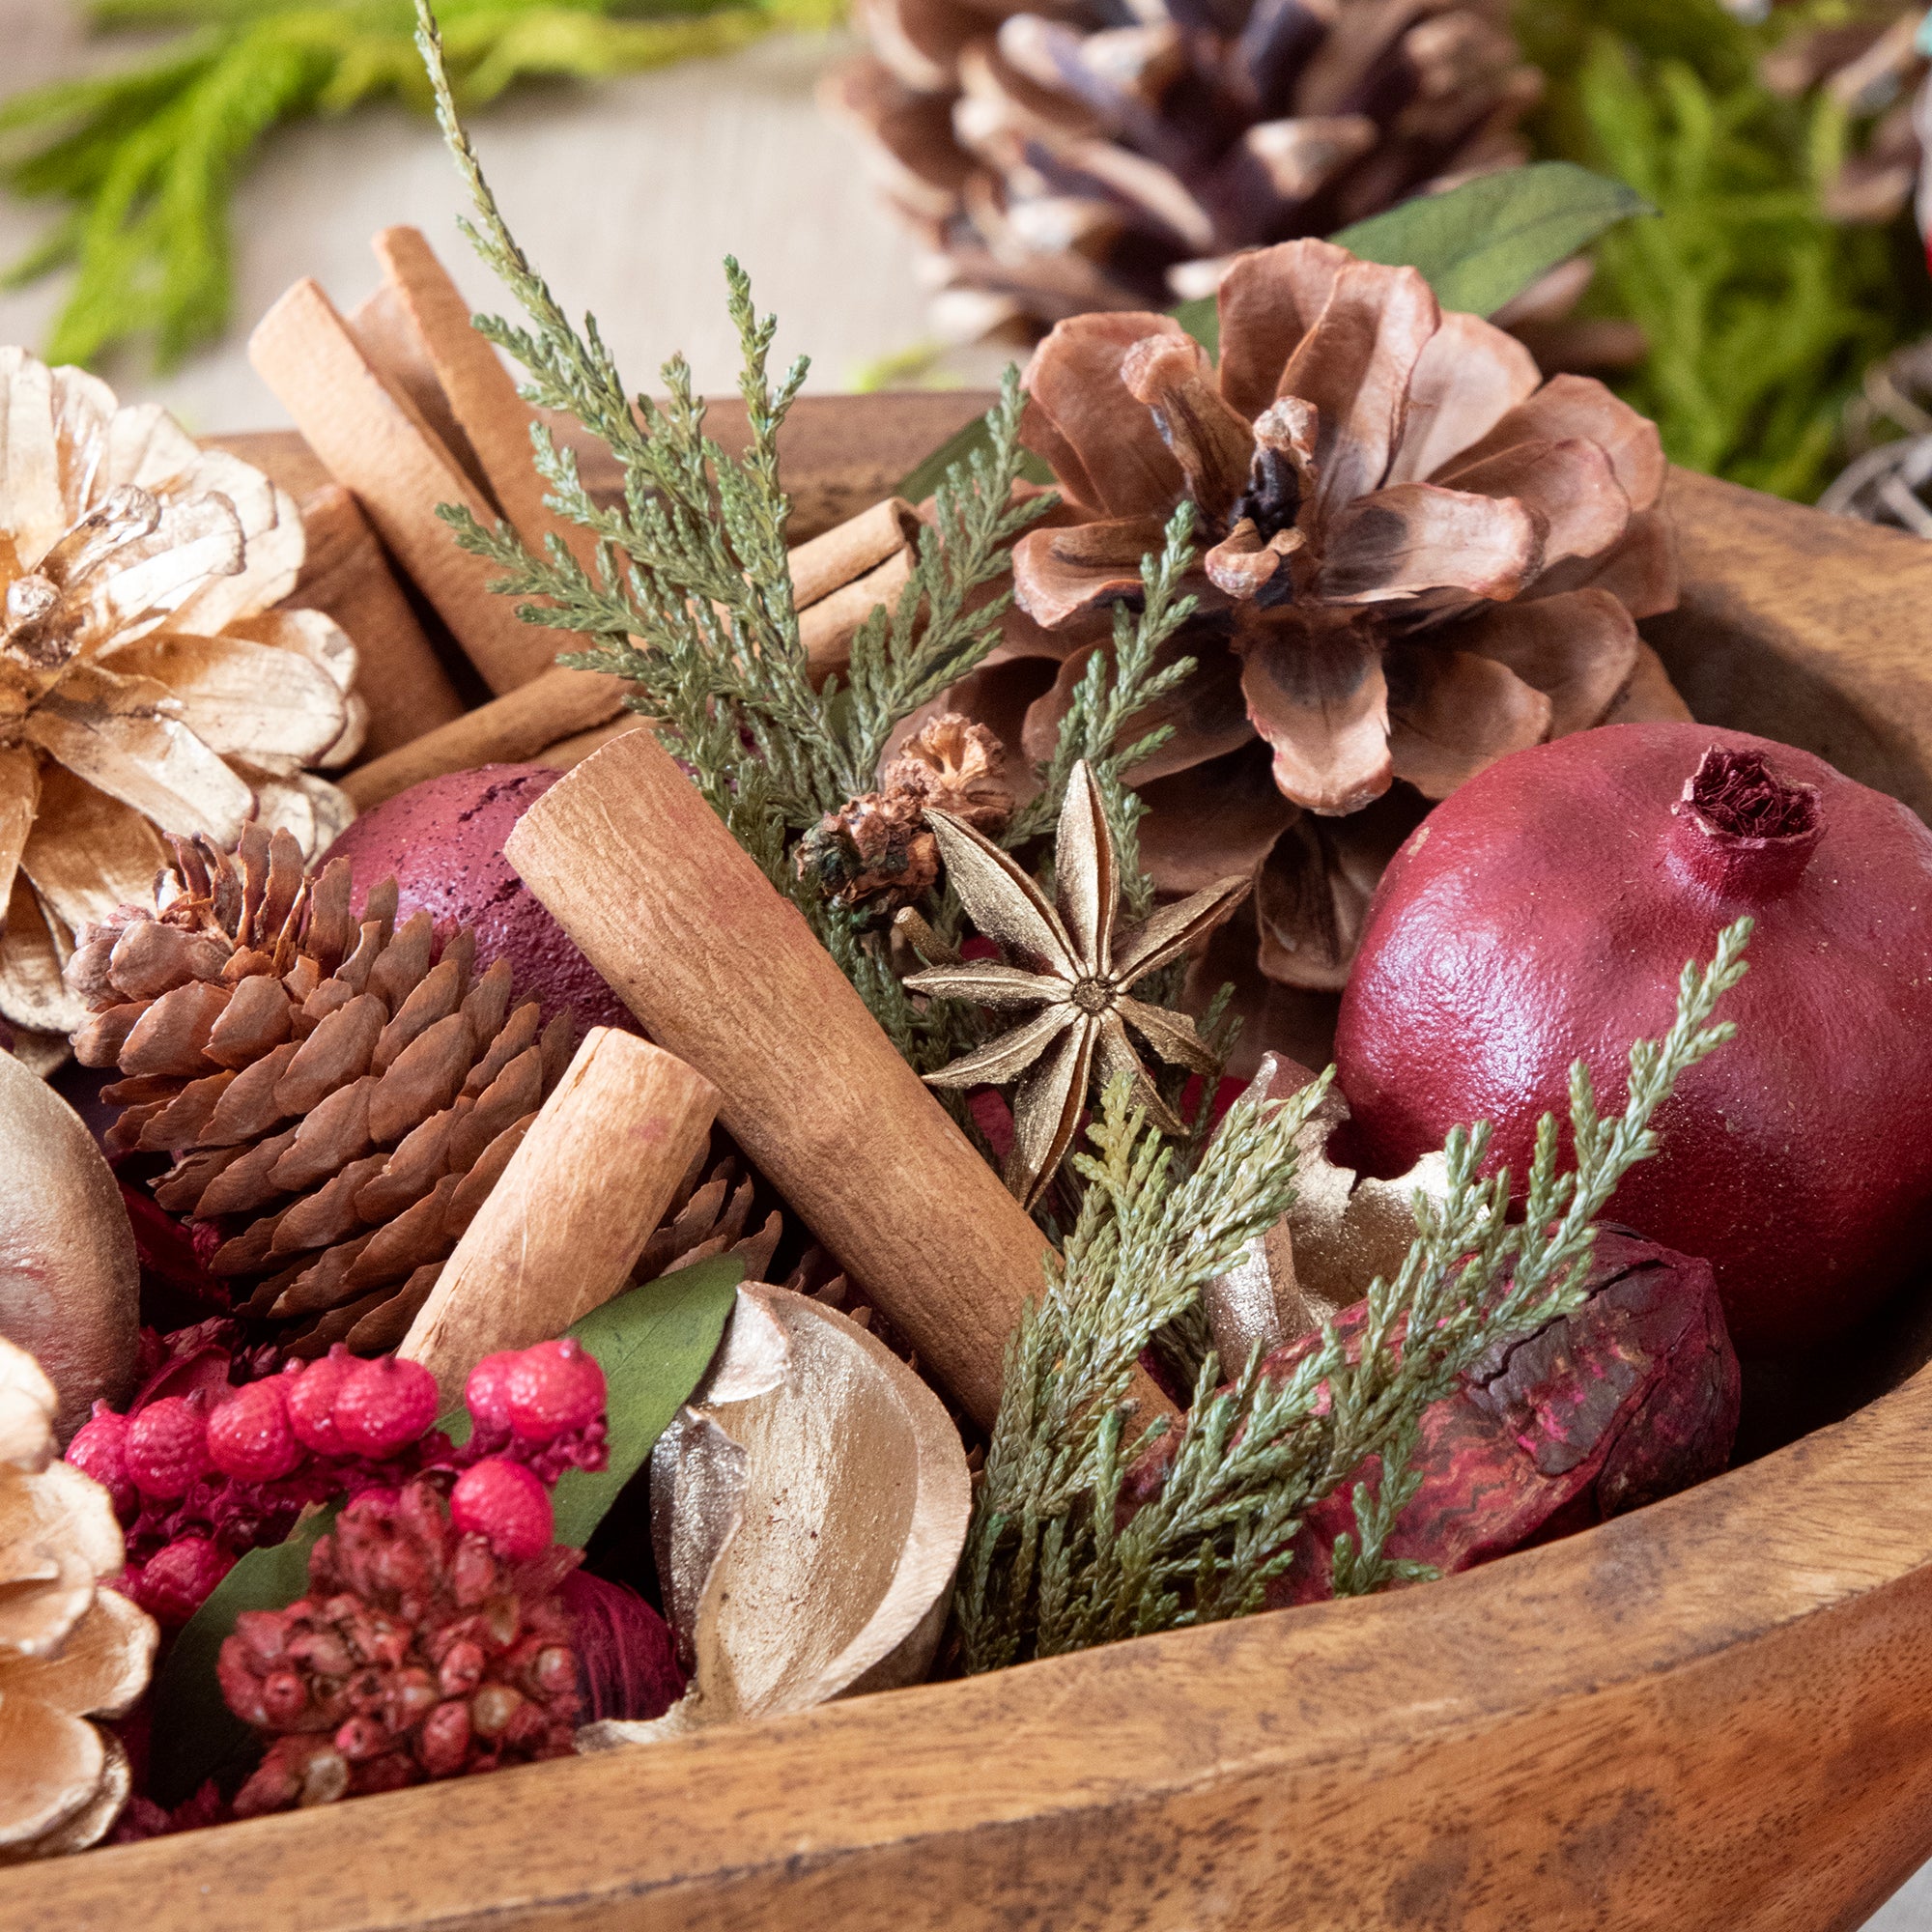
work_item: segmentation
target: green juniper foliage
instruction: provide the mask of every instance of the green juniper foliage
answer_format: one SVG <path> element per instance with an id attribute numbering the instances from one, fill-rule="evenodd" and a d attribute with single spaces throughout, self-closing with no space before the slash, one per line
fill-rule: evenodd
<path id="1" fill-rule="evenodd" d="M 1763 27 L 1733 18 L 1714 0 L 1525 0 L 1517 16 L 1526 52 L 1552 77 L 1550 99 L 1537 128 L 1544 147 L 1618 176 L 1659 208 L 1660 219 L 1622 224 L 1596 243 L 1598 274 L 1585 309 L 1637 321 L 1650 343 L 1643 364 L 1615 384 L 1633 405 L 1659 423 L 1666 452 L 1678 463 L 1791 497 L 1812 498 L 1832 473 L 1841 410 L 1869 361 L 1922 330 L 1932 310 L 1921 254 L 1908 217 L 1892 232 L 1830 220 L 1819 196 L 1854 130 L 1828 96 L 1796 102 L 1773 96 L 1759 78 L 1759 61 L 1778 34 L 1843 14 L 1842 7 L 1779 8 Z"/>
<path id="2" fill-rule="evenodd" d="M 1225 1392 L 1211 1353 L 1204 1363 L 1163 1481 L 1122 1525 L 1117 1521 L 1129 1472 L 1165 1434 L 1163 1423 L 1130 1435 L 1126 1388 L 1141 1349 L 1285 1210 L 1293 1195 L 1296 1135 L 1325 1090 L 1326 1076 L 1270 1114 L 1251 1095 L 1236 1103 L 1190 1174 L 1178 1175 L 1173 1149 L 1146 1129 L 1122 1080 L 1111 1088 L 1077 1168 L 1087 1186 L 1079 1221 L 1009 1349 L 1002 1406 L 976 1500 L 955 1605 L 967 1668 L 977 1670 L 1258 1608 L 1306 1514 L 1373 1454 L 1390 1470 L 1379 1497 L 1356 1489 L 1357 1534 L 1337 1548 L 1337 1590 L 1356 1594 L 1411 1572 L 1385 1559 L 1381 1545 L 1416 1479 L 1406 1467 L 1421 1417 L 1486 1350 L 1580 1306 L 1597 1217 L 1628 1168 L 1656 1151 L 1650 1122 L 1682 1074 L 1731 1036 L 1730 1023 L 1711 1023 L 1717 1001 L 1743 977 L 1748 919 L 1724 931 L 1708 967 L 1686 963 L 1670 1031 L 1631 1047 L 1628 1106 L 1619 1118 L 1602 1120 L 1582 1063 L 1571 1069 L 1572 1170 L 1559 1172 L 1556 1120 L 1542 1120 L 1520 1221 L 1510 1220 L 1508 1171 L 1482 1179 L 1488 1125 L 1450 1136 L 1446 1199 L 1415 1199 L 1419 1233 L 1397 1277 L 1370 1286 L 1362 1327 L 1345 1348 L 1332 1326 L 1285 1376 L 1263 1376 L 1258 1350 Z"/>
<path id="3" fill-rule="evenodd" d="M 232 301 L 231 193 L 259 143 L 272 128 L 309 114 L 339 115 L 367 100 L 390 96 L 426 107 L 430 100 L 413 44 L 412 0 L 94 0 L 87 16 L 97 28 L 145 30 L 178 25 L 191 30 L 128 69 L 22 93 L 0 107 L 6 183 L 16 194 L 66 203 L 68 211 L 9 274 L 14 285 L 71 267 L 77 272 L 46 351 L 48 361 L 87 363 L 129 337 L 152 337 L 158 362 L 166 366 L 226 326 Z M 828 25 L 839 8 L 805 0 L 445 0 L 449 61 L 465 99 L 480 104 L 526 76 L 593 78 L 730 49 L 778 25 Z"/>

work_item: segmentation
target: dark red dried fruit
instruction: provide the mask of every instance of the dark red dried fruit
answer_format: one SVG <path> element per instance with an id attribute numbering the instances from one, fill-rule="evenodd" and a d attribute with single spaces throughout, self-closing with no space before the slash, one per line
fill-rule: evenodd
<path id="1" fill-rule="evenodd" d="M 1537 1541 L 1589 1525 L 1706 1480 L 1726 1467 L 1737 1430 L 1741 1378 L 1709 1264 L 1621 1233 L 1605 1230 L 1597 1237 L 1589 1298 L 1575 1315 L 1550 1323 L 1480 1363 L 1466 1376 L 1461 1392 L 1428 1410 L 1416 1458 L 1424 1479 L 1383 1552 L 1453 1574 Z M 1295 1562 L 1269 1591 L 1271 1605 L 1299 1604 L 1328 1597 L 1334 1537 L 1354 1528 L 1352 1492 L 1356 1482 L 1379 1480 L 1378 1461 L 1371 1459 L 1311 1514 L 1296 1543 Z M 1269 1366 L 1285 1369 L 1314 1345 L 1306 1340 L 1271 1356 Z M 1337 1320 L 1345 1338 L 1360 1327 L 1360 1304 Z"/>

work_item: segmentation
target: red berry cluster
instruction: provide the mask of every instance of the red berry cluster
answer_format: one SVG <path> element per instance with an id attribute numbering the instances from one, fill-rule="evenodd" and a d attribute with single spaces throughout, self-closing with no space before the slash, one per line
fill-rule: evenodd
<path id="1" fill-rule="evenodd" d="M 581 1554 L 548 1543 L 548 1497 L 526 1467 L 494 1457 L 467 1469 L 455 1492 L 492 1468 L 531 1485 L 543 1505 L 546 1538 L 539 1553 L 519 1555 L 484 1527 L 465 1529 L 462 1510 L 444 1503 L 433 1478 L 416 1477 L 393 1496 L 371 1492 L 351 1502 L 312 1553 L 308 1595 L 281 1611 L 243 1612 L 218 1656 L 217 1676 L 231 1710 L 275 1740 L 234 1802 L 241 1817 L 570 1753 L 582 1701 L 571 1618 L 558 1592 Z M 527 1528 L 518 1501 L 506 1519 L 519 1540 Z"/>
<path id="2" fill-rule="evenodd" d="M 479 1532 L 513 1561 L 533 1557 L 551 1547 L 553 1520 L 548 1490 L 566 1467 L 602 1468 L 607 1461 L 604 1377 L 595 1359 L 573 1339 L 484 1358 L 465 1389 L 473 1431 L 461 1449 L 433 1427 L 439 1404 L 435 1379 L 421 1365 L 390 1356 L 356 1358 L 338 1346 L 328 1355 L 240 1386 L 196 1384 L 185 1394 L 157 1394 L 122 1415 L 100 1404 L 68 1447 L 67 1459 L 107 1488 L 127 1534 L 129 1562 L 120 1587 L 168 1628 L 186 1622 L 242 1552 L 282 1541 L 307 1504 L 377 1492 L 389 1498 L 420 1473 L 453 1476 L 452 1505 L 460 1530 Z"/>

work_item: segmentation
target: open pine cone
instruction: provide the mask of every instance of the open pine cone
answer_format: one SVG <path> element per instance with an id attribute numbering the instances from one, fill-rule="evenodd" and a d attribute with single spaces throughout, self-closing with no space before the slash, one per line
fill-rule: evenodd
<path id="1" fill-rule="evenodd" d="M 1932 99 L 1923 90 L 1929 64 L 1918 42 L 1926 12 L 1921 0 L 1861 0 L 1830 23 L 1799 28 L 1765 57 L 1761 71 L 1767 87 L 1790 98 L 1822 89 L 1852 121 L 1857 135 L 1823 188 L 1823 211 L 1835 222 L 1888 223 L 1910 204 L 1919 181 Z"/>
<path id="2" fill-rule="evenodd" d="M 119 1573 L 124 1561 L 122 1534 L 107 1492 L 71 1463 L 55 1459 L 55 1392 L 32 1356 L 0 1338 L 0 1862 L 50 1856 L 97 1844 L 111 1827 L 130 1790 L 129 1763 L 117 1739 L 87 1719 L 125 1716 L 147 1685 L 158 1636 L 153 1620 L 101 1582 Z"/>
<path id="3" fill-rule="evenodd" d="M 856 11 L 875 51 L 828 78 L 825 105 L 861 130 L 890 204 L 928 249 L 936 327 L 954 340 L 1029 333 L 1084 311 L 1146 309 L 1211 292 L 1226 257 L 1247 247 L 1330 232 L 1435 185 L 1521 160 L 1515 124 L 1541 94 L 1541 74 L 1521 62 L 1502 0 L 1220 0 L 1113 10 L 1086 0 L 1040 14 L 988 0 L 860 0 Z"/>
<path id="4" fill-rule="evenodd" d="M 60 977 L 77 931 L 146 893 L 164 856 L 159 835 L 198 836 L 232 846 L 248 820 L 290 830 L 307 853 L 327 842 L 353 813 L 345 796 L 307 768 L 353 755 L 359 733 L 359 701 L 348 696 L 356 658 L 348 637 L 321 612 L 273 609 L 295 587 L 305 546 L 296 502 L 237 457 L 200 446 L 156 406 L 122 408 L 100 381 L 75 368 L 48 369 L 20 349 L 0 350 L 0 902 L 9 904 L 0 953 L 0 1016 L 33 1032 L 68 1034 L 85 1015 Z"/>
<path id="5" fill-rule="evenodd" d="M 1240 256 L 1221 286 L 1219 369 L 1177 324 L 1159 313 L 1089 315 L 1059 325 L 1030 361 L 1024 439 L 1053 467 L 1065 503 L 1015 546 L 1016 611 L 988 665 L 945 696 L 1043 764 L 1092 650 L 1106 647 L 1112 603 L 1140 594 L 1140 565 L 1182 498 L 1194 503 L 1200 557 L 1186 583 L 1203 609 L 1165 648 L 1200 666 L 1168 704 L 1127 725 L 1129 739 L 1163 722 L 1176 735 L 1133 775 L 1146 806 L 1142 857 L 1162 892 L 1185 894 L 1231 873 L 1254 874 L 1260 972 L 1291 988 L 1334 989 L 1346 979 L 1369 895 L 1386 862 L 1434 801 L 1510 751 L 1616 717 L 1687 716 L 1634 620 L 1673 607 L 1678 589 L 1674 542 L 1659 501 L 1666 471 L 1657 430 L 1594 380 L 1565 375 L 1545 384 L 1521 344 L 1475 316 L 1442 312 L 1419 273 L 1359 262 L 1336 245 L 1308 240 Z"/>
<path id="6" fill-rule="evenodd" d="M 306 876 L 296 838 L 250 824 L 233 860 L 205 841 L 174 840 L 175 863 L 156 914 L 128 907 L 86 932 L 68 968 L 68 983 L 93 1013 L 72 1038 L 78 1060 L 124 1074 L 102 1096 L 125 1109 L 105 1139 L 109 1153 L 167 1151 L 177 1159 L 154 1189 L 160 1207 L 224 1234 L 209 1266 L 237 1285 L 239 1314 L 292 1323 L 291 1353 L 316 1353 L 337 1339 L 365 1353 L 395 1347 L 570 1056 L 574 1022 L 564 1013 L 545 1023 L 535 1001 L 514 1006 L 508 961 L 474 973 L 475 935 L 466 926 L 438 943 L 426 911 L 397 924 L 394 879 L 370 891 L 359 924 L 352 914 L 352 868 L 340 859 Z"/>

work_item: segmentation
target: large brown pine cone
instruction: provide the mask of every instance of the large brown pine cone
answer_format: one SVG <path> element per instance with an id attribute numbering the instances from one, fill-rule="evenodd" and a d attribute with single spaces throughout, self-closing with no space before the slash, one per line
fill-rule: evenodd
<path id="1" fill-rule="evenodd" d="M 1763 78 L 1774 91 L 1793 98 L 1821 89 L 1846 113 L 1854 136 L 1822 192 L 1824 211 L 1832 219 L 1848 224 L 1889 222 L 1909 205 L 1919 180 L 1931 100 L 1924 90 L 1929 63 L 1917 43 L 1924 13 L 1923 0 L 1863 0 L 1828 23 L 1800 28 L 1764 58 Z"/>
<path id="2" fill-rule="evenodd" d="M 223 1233 L 211 1270 L 236 1284 L 239 1313 L 297 1324 L 292 1340 L 318 1348 L 339 1338 L 363 1350 L 394 1347 L 570 1056 L 574 1022 L 561 1013 L 545 1024 L 535 1002 L 514 1005 L 508 962 L 474 973 L 475 935 L 464 927 L 438 945 L 427 912 L 397 923 L 393 879 L 370 892 L 360 923 L 352 916 L 351 867 L 340 860 L 308 876 L 294 838 L 250 825 L 233 860 L 205 841 L 174 841 L 175 870 L 163 875 L 157 914 L 125 906 L 108 924 L 88 928 L 68 968 L 69 982 L 93 1014 L 72 1038 L 78 1060 L 124 1074 L 103 1095 L 125 1109 L 105 1139 L 109 1153 L 168 1152 L 177 1160 L 154 1187 L 160 1207 Z"/>
<path id="3" fill-rule="evenodd" d="M 1325 1042 L 1290 1023 L 1308 1003 L 1288 999 L 1283 1031 L 1266 1016 L 1270 987 L 1328 995 L 1345 983 L 1372 891 L 1390 858 L 1435 801 L 1509 752 L 1605 722 L 1689 716 L 1634 620 L 1672 609 L 1677 597 L 1676 545 L 1661 498 L 1667 469 L 1656 428 L 1592 379 L 1565 375 L 1545 383 L 1523 345 L 1476 316 L 1443 311 L 1417 271 L 1363 262 L 1311 239 L 1243 255 L 1221 285 L 1218 365 L 1166 315 L 1090 315 L 1060 324 L 1031 358 L 1023 440 L 1052 467 L 1064 502 L 1014 546 L 1014 601 L 1000 647 L 942 700 L 1022 749 L 1021 770 L 1044 765 L 1094 652 L 1110 648 L 1113 605 L 1140 591 L 1140 569 L 1180 501 L 1192 503 L 1198 557 L 1183 583 L 1199 610 L 1164 649 L 1199 666 L 1176 695 L 1123 727 L 1129 740 L 1164 724 L 1172 735 L 1133 775 L 1148 813 L 1139 833 L 1143 862 L 1162 892 L 1179 895 L 1238 871 L 1256 879 L 1252 899 L 1209 947 L 1217 977 L 1244 945 L 1252 983 L 1244 1048 L 1326 1058 Z"/>
<path id="4" fill-rule="evenodd" d="M 1543 85 L 1509 33 L 1507 0 L 1177 0 L 1125 10 L 1087 0 L 1035 14 L 991 0 L 857 0 L 875 52 L 828 78 L 824 104 L 863 132 L 889 202 L 929 250 L 935 327 L 953 339 L 1025 335 L 1079 312 L 1157 308 L 1212 290 L 1226 257 L 1248 247 L 1334 231 L 1431 185 L 1522 159 L 1515 127 Z"/>

